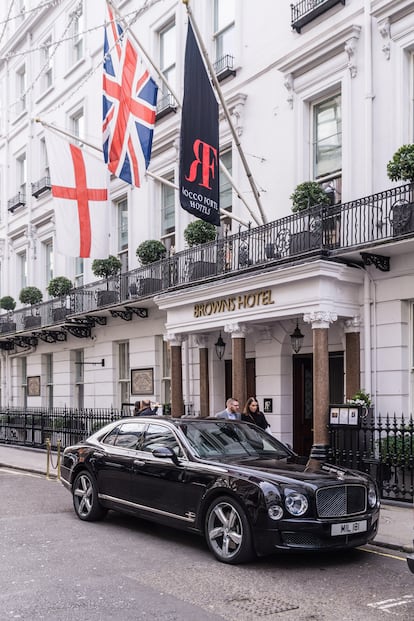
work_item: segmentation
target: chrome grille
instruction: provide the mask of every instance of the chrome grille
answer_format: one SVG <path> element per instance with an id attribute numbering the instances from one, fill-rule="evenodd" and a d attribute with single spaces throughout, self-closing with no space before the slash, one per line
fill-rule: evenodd
<path id="1" fill-rule="evenodd" d="M 366 511 L 366 488 L 362 485 L 339 485 L 318 490 L 316 494 L 316 503 L 318 516 L 324 518 L 331 518 L 351 516 Z"/>

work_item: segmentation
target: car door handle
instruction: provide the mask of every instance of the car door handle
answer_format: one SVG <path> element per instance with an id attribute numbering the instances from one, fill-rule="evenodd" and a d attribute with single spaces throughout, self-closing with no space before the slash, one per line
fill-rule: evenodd
<path id="1" fill-rule="evenodd" d="M 134 466 L 143 466 L 145 465 L 145 461 L 143 460 L 135 459 L 133 462 Z"/>

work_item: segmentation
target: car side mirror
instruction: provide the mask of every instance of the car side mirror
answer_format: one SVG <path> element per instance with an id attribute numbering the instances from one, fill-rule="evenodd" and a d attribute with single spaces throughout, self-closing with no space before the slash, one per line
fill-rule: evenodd
<path id="1" fill-rule="evenodd" d="M 176 465 L 180 462 L 178 462 L 178 458 L 174 451 L 169 447 L 161 446 L 163 447 L 158 447 L 153 450 L 152 453 L 153 456 L 158 458 L 171 459 Z"/>

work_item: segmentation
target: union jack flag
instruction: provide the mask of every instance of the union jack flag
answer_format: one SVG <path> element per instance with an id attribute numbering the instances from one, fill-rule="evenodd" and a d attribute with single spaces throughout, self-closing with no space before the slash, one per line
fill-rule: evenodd
<path id="1" fill-rule="evenodd" d="M 135 186 L 140 187 L 140 175 L 148 166 L 150 161 L 156 110 L 156 103 L 158 87 L 150 75 L 136 47 L 130 37 L 124 33 L 122 28 L 115 20 L 111 7 L 107 5 L 109 20 L 105 29 L 103 75 L 103 149 L 104 159 L 111 173 Z"/>

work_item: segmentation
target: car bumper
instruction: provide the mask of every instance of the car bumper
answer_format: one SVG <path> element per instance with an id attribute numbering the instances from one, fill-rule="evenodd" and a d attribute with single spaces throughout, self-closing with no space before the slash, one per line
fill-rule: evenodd
<path id="1" fill-rule="evenodd" d="M 379 512 L 373 514 L 366 514 L 361 516 L 340 520 L 283 520 L 277 524 L 277 528 L 257 530 L 255 534 L 256 551 L 258 555 L 268 554 L 275 550 L 299 550 L 306 551 L 343 549 L 355 547 L 366 544 L 377 536 Z M 367 530 L 351 534 L 332 535 L 332 524 L 361 522 L 367 520 Z"/>

